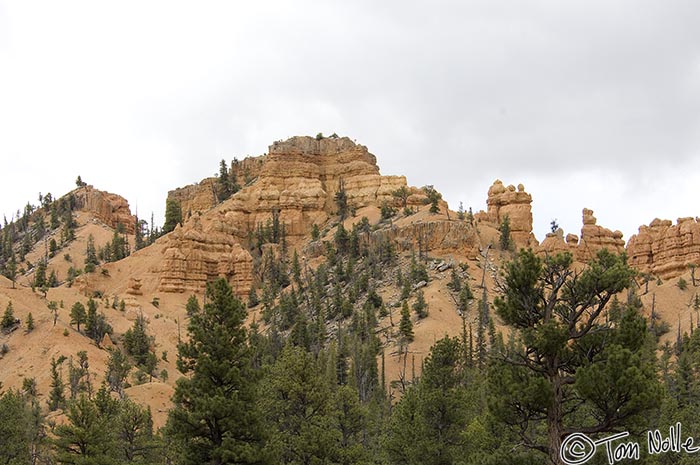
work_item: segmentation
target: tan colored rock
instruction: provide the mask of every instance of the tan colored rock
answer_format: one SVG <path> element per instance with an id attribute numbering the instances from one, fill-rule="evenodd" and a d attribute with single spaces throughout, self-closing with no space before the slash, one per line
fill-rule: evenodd
<path id="1" fill-rule="evenodd" d="M 225 222 L 219 221 L 212 221 L 204 225 L 197 215 L 183 227 L 178 226 L 167 238 L 163 260 L 160 270 L 159 290 L 163 292 L 204 292 L 207 282 L 223 277 L 227 279 L 239 297 L 246 297 L 252 284 L 252 257 L 240 244 L 231 233 Z"/>
<path id="2" fill-rule="evenodd" d="M 532 232 L 533 219 L 531 210 L 532 198 L 530 194 L 526 192 L 523 185 L 519 184 L 517 188 L 514 185 L 504 186 L 501 180 L 496 180 L 489 189 L 487 201 L 487 210 L 486 214 L 477 215 L 477 220 L 485 219 L 499 226 L 506 216 L 509 218 L 512 238 L 518 248 L 523 248 L 532 246 L 538 244 Z"/>
<path id="3" fill-rule="evenodd" d="M 612 231 L 597 224 L 597 221 L 593 214 L 592 210 L 584 208 L 582 213 L 583 221 L 580 241 L 576 250 L 576 259 L 583 262 L 593 259 L 598 251 L 605 248 L 614 253 L 621 253 L 625 251 L 625 241 L 622 239 L 623 235 L 620 231 Z"/>
<path id="4" fill-rule="evenodd" d="M 132 277 L 129 280 L 128 286 L 126 292 L 127 294 L 132 295 L 142 295 L 143 293 L 141 290 L 142 285 L 141 280 L 140 278 Z"/>
<path id="5" fill-rule="evenodd" d="M 72 193 L 75 199 L 77 208 L 81 210 L 90 212 L 98 219 L 112 228 L 116 228 L 121 224 L 129 234 L 133 234 L 136 221 L 136 217 L 132 215 L 127 200 L 118 195 L 98 190 L 89 185 L 74 190 Z"/>
<path id="6" fill-rule="evenodd" d="M 670 220 L 655 219 L 647 226 L 641 226 L 638 233 L 630 238 L 627 249 L 631 264 L 643 272 L 666 279 L 678 276 L 686 271 L 690 265 L 700 265 L 700 223 L 698 218 L 687 217 L 678 219 L 675 226 Z"/>

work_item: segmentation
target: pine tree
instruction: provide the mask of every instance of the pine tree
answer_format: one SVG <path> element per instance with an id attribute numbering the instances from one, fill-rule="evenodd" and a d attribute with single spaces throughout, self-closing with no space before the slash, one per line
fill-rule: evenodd
<path id="1" fill-rule="evenodd" d="M 408 304 L 405 299 L 402 306 L 401 315 L 401 319 L 399 325 L 399 329 L 402 339 L 407 342 L 411 342 L 414 340 L 413 325 L 410 315 Z"/>
<path id="2" fill-rule="evenodd" d="M 50 386 L 51 388 L 49 396 L 48 405 L 49 410 L 53 411 L 63 407 L 65 405 L 64 384 L 60 373 L 58 370 L 59 361 L 52 357 L 51 362 L 51 382 Z"/>
<path id="3" fill-rule="evenodd" d="M 496 310 L 502 321 L 511 328 L 512 339 L 495 362 L 490 373 L 492 411 L 498 419 L 508 425 L 519 435 L 523 445 L 546 453 L 552 464 L 561 464 L 560 447 L 565 436 L 573 432 L 605 432 L 619 429 L 630 422 L 641 421 L 660 403 L 661 393 L 654 367 L 654 353 L 646 342 L 650 336 L 643 318 L 635 305 L 629 305 L 620 323 L 609 323 L 605 317 L 606 306 L 613 297 L 631 284 L 634 273 L 623 258 L 603 250 L 583 269 L 573 270 L 571 254 L 540 258 L 530 250 L 521 250 L 515 259 L 507 265 L 501 295 L 495 301 Z M 538 439 L 535 430 L 546 429 L 546 438 Z"/>
<path id="4" fill-rule="evenodd" d="M 97 254 L 94 242 L 94 238 L 91 233 L 88 237 L 87 242 L 86 250 L 85 265 L 84 269 L 86 273 L 90 273 L 94 271 L 99 262 L 97 258 Z"/>
<path id="5" fill-rule="evenodd" d="M 188 299 L 187 303 L 186 304 L 186 312 L 189 317 L 191 317 L 196 314 L 200 312 L 201 309 L 198 301 L 195 295 L 191 295 Z"/>
<path id="6" fill-rule="evenodd" d="M 260 416 L 256 407 L 256 381 L 259 375 L 252 369 L 251 354 L 243 324 L 246 316 L 245 308 L 235 296 L 225 279 L 221 278 L 207 286 L 207 302 L 200 313 L 193 315 L 188 326 L 189 340 L 178 347 L 178 369 L 188 376 L 178 380 L 173 399 L 174 405 L 169 415 L 167 430 L 170 439 L 182 447 L 181 464 L 263 463 L 263 432 Z"/>
<path id="7" fill-rule="evenodd" d="M 85 323 L 87 319 L 87 314 L 85 311 L 85 307 L 81 302 L 77 302 L 73 304 L 70 310 L 70 324 L 74 325 L 78 328 L 78 332 L 80 332 L 80 327 L 81 323 Z"/>
<path id="8" fill-rule="evenodd" d="M 131 365 L 120 349 L 115 349 L 110 352 L 109 359 L 107 365 L 107 371 L 105 375 L 105 379 L 110 391 L 118 393 L 122 399 L 124 396 L 124 391 L 126 380 L 131 369 Z"/>
<path id="9" fill-rule="evenodd" d="M 41 288 L 47 285 L 47 280 L 46 273 L 47 267 L 46 262 L 42 259 L 40 259 L 37 264 L 34 277 L 34 286 L 37 288 Z"/>
<path id="10" fill-rule="evenodd" d="M 0 322 L 0 327 L 6 329 L 12 327 L 15 323 L 15 319 L 12 302 L 10 300 L 7 305 L 1 321 Z"/>
<path id="11" fill-rule="evenodd" d="M 174 230 L 176 226 L 182 222 L 182 211 L 181 207 L 180 202 L 171 198 L 166 199 L 165 222 L 162 231 L 164 235 Z"/>
<path id="12" fill-rule="evenodd" d="M 30 311 L 27 317 L 27 323 L 26 321 L 27 327 L 27 332 L 30 332 L 34 330 L 35 328 L 35 324 L 33 316 L 31 312 Z"/>
<path id="13" fill-rule="evenodd" d="M 418 289 L 416 296 L 416 301 L 413 306 L 413 311 L 417 314 L 419 319 L 422 319 L 428 316 L 428 306 L 425 300 L 424 294 L 422 289 Z"/>
<path id="14" fill-rule="evenodd" d="M 148 360 L 151 345 L 149 337 L 146 332 L 146 321 L 143 315 L 139 315 L 134 322 L 133 326 L 124 334 L 124 346 L 128 354 L 132 356 L 137 366 L 145 366 Z"/>
<path id="15" fill-rule="evenodd" d="M 499 245 L 501 250 L 508 251 L 513 249 L 513 243 L 511 233 L 510 220 L 507 215 L 503 218 L 499 228 L 500 235 L 499 238 Z"/>

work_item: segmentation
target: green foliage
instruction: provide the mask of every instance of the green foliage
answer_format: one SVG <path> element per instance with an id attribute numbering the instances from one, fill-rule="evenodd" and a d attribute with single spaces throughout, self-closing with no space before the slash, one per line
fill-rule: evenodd
<path id="1" fill-rule="evenodd" d="M 348 199 L 347 194 L 345 190 L 344 184 L 344 180 L 341 178 L 339 181 L 339 185 L 338 190 L 335 194 L 334 199 L 338 208 L 337 212 L 340 218 L 340 222 L 344 221 L 348 214 L 349 210 Z"/>
<path id="2" fill-rule="evenodd" d="M 318 225 L 314 223 L 312 227 L 311 236 L 313 241 L 318 241 L 320 238 L 320 233 Z"/>
<path id="3" fill-rule="evenodd" d="M 144 366 L 147 364 L 149 355 L 151 351 L 151 341 L 146 332 L 147 323 L 143 315 L 139 315 L 132 326 L 124 335 L 124 346 L 127 353 L 132 356 L 137 366 Z"/>
<path id="4" fill-rule="evenodd" d="M 407 201 L 410 195 L 409 189 L 405 186 L 401 186 L 401 187 L 397 189 L 392 192 L 392 196 L 398 199 L 401 203 L 401 208 L 407 209 Z"/>
<path id="5" fill-rule="evenodd" d="M 35 324 L 33 316 L 31 312 L 29 312 L 27 318 L 26 324 L 27 326 L 26 330 L 29 332 L 33 331 L 35 328 Z"/>
<path id="6" fill-rule="evenodd" d="M 0 327 L 3 329 L 7 329 L 15 325 L 15 321 L 16 319 L 14 315 L 13 306 L 10 300 L 7 305 L 1 321 L 0 322 Z"/>
<path id="7" fill-rule="evenodd" d="M 422 290 L 423 289 L 419 289 L 416 294 L 416 300 L 413 306 L 413 310 L 417 315 L 419 319 L 427 318 L 428 314 L 428 306 L 425 300 L 424 294 Z"/>
<path id="8" fill-rule="evenodd" d="M 436 214 L 440 212 L 439 206 L 439 202 L 442 198 L 442 195 L 431 185 L 427 185 L 422 188 L 424 192 L 427 197 L 427 201 L 430 205 L 429 213 Z"/>
<path id="9" fill-rule="evenodd" d="M 299 347 L 288 346 L 283 351 L 279 359 L 272 368 L 263 388 L 262 407 L 267 422 L 275 431 L 274 440 L 271 444 L 273 455 L 273 463 L 295 464 L 328 463 L 337 452 L 339 437 L 332 414 L 333 400 L 331 388 L 328 379 L 320 368 L 312 355 Z"/>
<path id="10" fill-rule="evenodd" d="M 48 285 L 47 282 L 47 278 L 46 274 L 47 268 L 46 262 L 42 259 L 38 261 L 35 271 L 33 284 L 36 288 L 40 288 Z"/>
<path id="11" fill-rule="evenodd" d="M 95 268 L 99 263 L 93 237 L 91 233 L 87 238 L 86 254 L 84 272 L 88 273 L 94 272 Z"/>
<path id="12" fill-rule="evenodd" d="M 46 437 L 42 414 L 38 404 L 34 398 L 36 394 L 36 382 L 25 378 L 24 386 L 28 388 L 24 394 L 17 391 L 11 390 L 0 395 L 0 463 L 12 465 L 29 465 L 35 463 L 47 463 L 51 458 L 47 450 Z"/>
<path id="13" fill-rule="evenodd" d="M 677 286 L 681 291 L 683 291 L 687 290 L 688 286 L 688 284 L 686 280 L 682 277 L 678 279 Z"/>
<path id="14" fill-rule="evenodd" d="M 51 389 L 49 394 L 48 407 L 50 411 L 53 411 L 63 407 L 65 403 L 64 384 L 60 372 L 58 371 L 59 361 L 52 357 L 51 362 L 51 383 L 50 385 Z"/>
<path id="15" fill-rule="evenodd" d="M 105 377 L 109 391 L 118 393 L 122 399 L 124 397 L 124 389 L 126 387 L 126 380 L 131 369 L 131 365 L 128 360 L 120 349 L 111 349 L 107 365 L 107 369 Z"/>
<path id="16" fill-rule="evenodd" d="M 531 251 L 522 250 L 506 269 L 501 295 L 495 302 L 497 312 L 503 322 L 515 332 L 507 347 L 499 349 L 503 353 L 492 366 L 489 377 L 492 388 L 492 410 L 498 420 L 510 426 L 528 447 L 546 452 L 553 462 L 558 461 L 559 447 L 566 431 L 609 431 L 637 422 L 660 404 L 661 390 L 654 375 L 654 354 L 647 341 L 650 336 L 636 300 L 631 299 L 618 322 L 605 319 L 606 308 L 613 296 L 631 285 L 634 272 L 626 263 L 626 259 L 603 250 L 583 270 L 571 270 L 572 257 L 567 254 L 540 258 Z M 546 439 L 538 438 L 536 431 L 547 431 Z"/>
<path id="17" fill-rule="evenodd" d="M 503 218 L 499 228 L 499 234 L 500 232 L 499 241 L 499 245 L 500 249 L 506 251 L 510 251 L 514 249 L 514 244 L 512 240 L 511 233 L 510 220 L 508 214 Z"/>
<path id="18" fill-rule="evenodd" d="M 391 218 L 396 215 L 396 209 L 392 208 L 385 200 L 384 202 L 382 202 L 380 211 L 382 220 L 387 220 Z"/>
<path id="19" fill-rule="evenodd" d="M 186 312 L 189 317 L 191 317 L 196 314 L 200 312 L 201 309 L 198 301 L 195 295 L 191 295 L 188 299 L 187 303 L 186 304 Z"/>
<path id="20" fill-rule="evenodd" d="M 174 230 L 176 226 L 182 222 L 182 211 L 180 202 L 171 198 L 166 199 L 165 220 L 162 231 L 166 234 Z"/>
<path id="21" fill-rule="evenodd" d="M 202 311 L 193 315 L 188 326 L 189 340 L 178 347 L 178 369 L 187 376 L 178 380 L 173 398 L 174 405 L 169 414 L 167 434 L 171 441 L 182 449 L 181 464 L 226 463 L 261 463 L 263 456 L 262 444 L 263 430 L 256 407 L 256 387 L 258 375 L 252 368 L 251 354 L 243 324 L 246 316 L 245 308 L 235 296 L 225 279 L 220 279 L 207 286 L 207 302 L 203 307 Z"/>
<path id="22" fill-rule="evenodd" d="M 70 315 L 71 320 L 70 323 L 72 325 L 76 325 L 78 332 L 80 332 L 80 325 L 86 323 L 87 319 L 87 314 L 86 310 L 84 306 L 81 302 L 75 302 L 71 308 Z"/>
<path id="23" fill-rule="evenodd" d="M 401 319 L 399 325 L 399 331 L 402 339 L 406 342 L 411 342 L 414 340 L 413 325 L 411 320 L 410 313 L 407 301 L 405 299 L 402 305 L 401 315 Z"/>

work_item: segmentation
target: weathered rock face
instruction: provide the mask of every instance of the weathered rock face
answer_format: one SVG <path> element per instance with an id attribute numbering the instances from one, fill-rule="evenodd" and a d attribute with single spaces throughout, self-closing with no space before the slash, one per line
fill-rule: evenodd
<path id="1" fill-rule="evenodd" d="M 218 194 L 218 177 L 211 177 L 204 179 L 198 183 L 175 189 L 168 192 L 168 199 L 174 199 L 180 203 L 184 218 L 186 219 L 196 213 L 203 213 L 213 208 L 219 203 Z M 235 176 L 239 185 L 244 187 L 249 184 L 253 183 L 259 177 L 266 155 L 255 157 L 248 157 L 242 160 L 234 159 L 231 164 L 230 170 Z"/>
<path id="2" fill-rule="evenodd" d="M 216 198 L 217 178 L 212 177 L 204 179 L 198 183 L 175 189 L 168 192 L 168 199 L 176 200 L 180 204 L 183 216 L 186 219 L 198 212 L 206 212 L 215 206 L 218 202 Z"/>
<path id="3" fill-rule="evenodd" d="M 226 278 L 232 286 L 235 293 L 242 298 L 246 297 L 252 284 L 252 274 L 253 264 L 251 255 L 240 244 L 231 233 L 231 229 L 221 217 L 215 218 L 204 225 L 197 214 L 183 226 L 179 226 L 165 238 L 164 256 L 160 271 L 159 290 L 163 292 L 201 292 L 205 290 L 207 282 L 222 277 Z"/>
<path id="4" fill-rule="evenodd" d="M 127 200 L 118 195 L 98 190 L 93 187 L 88 185 L 77 189 L 72 192 L 75 198 L 77 207 L 82 210 L 91 212 L 97 218 L 112 228 L 116 228 L 119 224 L 123 225 L 127 233 L 134 234 L 136 219 L 131 213 Z"/>
<path id="5" fill-rule="evenodd" d="M 384 201 L 398 206 L 399 200 L 391 193 L 402 186 L 409 190 L 408 205 L 415 205 L 425 200 L 425 195 L 416 189 L 408 189 L 404 176 L 381 176 L 375 158 L 364 146 L 356 144 L 347 138 L 326 138 L 319 140 L 309 137 L 294 137 L 288 140 L 271 145 L 256 181 L 251 185 L 242 189 L 218 208 L 224 215 L 225 220 L 233 229 L 233 233 L 243 241 L 261 224 L 265 224 L 272 218 L 273 212 L 279 212 L 279 220 L 285 227 L 287 236 L 292 240 L 309 233 L 314 223 L 321 224 L 337 211 L 335 196 L 342 188 L 346 194 L 349 208 L 359 208 L 369 205 L 379 205 Z"/>
<path id="6" fill-rule="evenodd" d="M 631 264 L 643 272 L 647 272 L 664 279 L 676 277 L 686 271 L 689 265 L 700 265 L 700 224 L 698 218 L 678 218 L 676 226 L 669 220 L 654 219 L 648 226 L 640 226 L 638 234 L 631 237 L 628 244 L 627 249 Z"/>
<path id="7" fill-rule="evenodd" d="M 227 277 L 240 297 L 246 296 L 252 283 L 252 257 L 242 245 L 253 239 L 260 227 L 270 225 L 274 218 L 283 226 L 287 242 L 292 243 L 308 235 L 314 224 L 323 225 L 337 210 L 336 193 L 344 189 L 349 209 L 358 209 L 369 205 L 380 206 L 384 201 L 396 207 L 403 207 L 403 201 L 392 194 L 396 189 L 405 188 L 407 206 L 424 205 L 427 195 L 421 190 L 408 187 L 404 176 L 381 176 L 375 158 L 364 146 L 356 144 L 348 138 L 328 138 L 294 137 L 286 141 L 274 142 L 264 159 L 236 162 L 231 166 L 239 180 L 248 178 L 250 182 L 229 199 L 211 209 L 210 204 L 215 201 L 216 178 L 210 178 L 197 185 L 170 192 L 179 199 L 185 215 L 185 224 L 168 235 L 163 264 L 160 271 L 160 290 L 166 292 L 201 291 L 208 280 L 221 276 Z M 441 208 L 447 208 L 442 201 Z"/>
<path id="8" fill-rule="evenodd" d="M 531 210 L 532 196 L 524 190 L 524 186 L 520 183 L 517 188 L 512 185 L 504 186 L 501 180 L 496 180 L 489 189 L 487 201 L 487 212 L 476 217 L 480 219 L 485 219 L 499 226 L 506 216 L 509 218 L 512 238 L 517 248 L 524 248 L 538 244 L 532 232 L 533 219 Z"/>
<path id="9" fill-rule="evenodd" d="M 597 222 L 592 210 L 584 208 L 582 213 L 583 219 L 583 225 L 581 231 L 581 238 L 576 251 L 576 258 L 580 261 L 587 261 L 591 259 L 601 250 L 605 248 L 614 253 L 621 253 L 625 251 L 625 244 L 622 232 L 618 231 L 612 231 L 596 224 Z"/>
<path id="10" fill-rule="evenodd" d="M 560 227 L 556 232 L 548 233 L 545 238 L 539 246 L 538 252 L 553 255 L 568 252 L 575 256 L 576 254 L 578 242 L 578 236 L 571 234 L 567 234 L 565 241 L 563 231 Z"/>

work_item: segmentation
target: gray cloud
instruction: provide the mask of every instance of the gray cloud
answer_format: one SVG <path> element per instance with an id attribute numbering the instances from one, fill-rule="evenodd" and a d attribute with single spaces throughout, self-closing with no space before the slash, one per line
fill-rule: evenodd
<path id="1" fill-rule="evenodd" d="M 55 12 L 60 29 L 36 20 L 35 13 L 13 5 L 0 18 L 15 27 L 0 48 L 17 67 L 16 74 L 0 84 L 21 86 L 28 72 L 34 87 L 20 88 L 18 95 L 34 99 L 36 111 L 46 116 L 12 123 L 21 134 L 42 139 L 54 133 L 54 139 L 23 146 L 20 136 L 0 144 L 3 155 L 26 157 L 62 156 L 73 162 L 64 170 L 54 169 L 51 175 L 73 179 L 78 168 L 97 185 L 124 193 L 143 210 L 161 213 L 166 190 L 214 173 L 219 159 L 265 152 L 272 141 L 298 134 L 337 133 L 354 138 L 375 153 L 384 174 L 406 174 L 412 185 L 435 184 L 455 208 L 460 200 L 476 209 L 484 208 L 486 190 L 495 177 L 511 183 L 523 182 L 535 198 L 536 233 L 541 237 L 554 217 L 570 232 L 579 230 L 581 207 L 594 207 L 602 225 L 630 234 L 656 216 L 698 215 L 692 169 L 698 160 L 700 100 L 700 33 L 696 26 L 700 10 L 695 2 L 621 1 L 532 1 L 430 2 L 258 2 L 245 8 L 225 2 L 192 8 L 170 2 L 137 11 L 132 3 L 110 12 L 85 4 Z M 16 177 L 36 191 L 51 183 L 18 169 Z M 1 211 L 10 212 L 23 203 L 2 186 Z M 18 99 L 0 112 L 0 122 L 10 121 L 25 100 Z M 104 176 L 103 165 L 113 156 L 121 161 Z M 40 47 L 54 41 L 49 58 Z M 37 59 L 40 65 L 26 65 L 27 57 Z M 674 192 L 683 197 L 669 203 Z"/>

